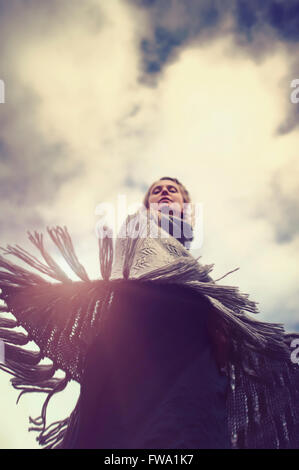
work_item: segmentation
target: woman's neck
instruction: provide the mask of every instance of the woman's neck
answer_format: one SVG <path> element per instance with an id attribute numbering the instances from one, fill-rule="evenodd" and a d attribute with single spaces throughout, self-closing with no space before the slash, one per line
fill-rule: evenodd
<path id="1" fill-rule="evenodd" d="M 159 221 L 159 226 L 168 233 L 179 241 L 186 249 L 190 249 L 190 246 L 193 239 L 193 230 L 191 225 L 185 220 L 181 217 L 172 214 L 167 211 L 161 211 L 158 219 Z"/>

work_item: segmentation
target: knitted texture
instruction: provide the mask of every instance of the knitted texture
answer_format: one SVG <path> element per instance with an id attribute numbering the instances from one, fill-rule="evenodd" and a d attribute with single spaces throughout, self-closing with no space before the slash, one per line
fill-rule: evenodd
<path id="1" fill-rule="evenodd" d="M 147 238 L 123 238 L 116 247 L 116 265 L 121 267 L 123 275 L 117 278 L 118 267 L 113 270 L 112 242 L 105 239 L 99 242 L 102 279 L 90 281 L 85 269 L 78 260 L 71 239 L 66 228 L 47 229 L 50 237 L 80 280 L 75 282 L 68 277 L 44 248 L 42 234 L 29 234 L 29 239 L 40 251 L 45 263 L 18 246 L 2 249 L 6 255 L 14 255 L 33 268 L 57 281 L 53 283 L 34 273 L 11 262 L 0 255 L 0 297 L 4 304 L 0 311 L 13 313 L 15 320 L 9 319 L 3 314 L 0 318 L 0 338 L 5 344 L 5 364 L 0 364 L 1 369 L 13 375 L 11 382 L 14 388 L 20 390 L 20 394 L 39 391 L 47 394 L 40 417 L 31 420 L 34 426 L 30 428 L 39 432 L 38 441 L 46 448 L 62 448 L 75 431 L 78 416 L 76 407 L 69 418 L 46 426 L 46 412 L 49 399 L 64 388 L 72 378 L 80 383 L 89 347 L 109 317 L 109 311 L 119 291 L 128 281 L 137 285 L 151 283 L 184 287 L 193 296 L 206 297 L 219 323 L 223 324 L 231 339 L 231 352 L 222 371 L 229 379 L 229 392 L 227 397 L 228 427 L 232 448 L 299 448 L 299 366 L 290 361 L 292 338 L 299 338 L 299 334 L 285 335 L 283 325 L 257 321 L 247 313 L 258 313 L 257 305 L 235 287 L 216 284 L 209 276 L 213 266 L 202 266 L 172 237 L 166 241 Z M 40 352 L 26 350 L 22 347 L 32 340 L 38 345 Z M 64 378 L 55 378 L 55 372 L 60 368 L 66 373 Z M 51 359 L 52 365 L 39 364 L 44 357 Z M 21 325 L 28 334 L 14 330 Z"/>

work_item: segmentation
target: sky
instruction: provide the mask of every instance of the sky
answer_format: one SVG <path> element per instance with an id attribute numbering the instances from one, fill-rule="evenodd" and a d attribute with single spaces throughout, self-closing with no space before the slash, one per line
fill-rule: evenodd
<path id="1" fill-rule="evenodd" d="M 113 0 L 71 0 L 0 0 L 0 77 L 5 86 L 5 102 L 0 105 L 0 245 L 19 244 L 32 252 L 33 248 L 27 238 L 27 229 L 46 233 L 46 226 L 66 225 L 72 237 L 77 254 L 92 279 L 99 278 L 95 207 L 102 202 L 117 203 L 119 195 L 126 195 L 128 204 L 140 203 L 148 186 L 162 176 L 176 177 L 186 186 L 193 200 L 203 208 L 202 246 L 192 251 L 205 264 L 215 264 L 212 275 L 216 278 L 237 267 L 241 268 L 220 282 L 237 286 L 259 304 L 259 319 L 284 323 L 287 331 L 299 331 L 298 303 L 299 191 L 299 104 L 291 101 L 291 82 L 299 77 L 299 1 L 287 0 Z M 0 372 L 1 402 L 0 448 L 38 448 L 34 433 L 28 433 L 28 416 L 39 416 L 43 397 L 25 395 L 16 407 L 17 392 L 12 388 L 7 374 Z M 79 393 L 78 383 L 71 383 L 66 390 L 49 405 L 49 419 L 62 419 L 72 411 Z M 48 242 L 49 251 L 58 255 Z"/>

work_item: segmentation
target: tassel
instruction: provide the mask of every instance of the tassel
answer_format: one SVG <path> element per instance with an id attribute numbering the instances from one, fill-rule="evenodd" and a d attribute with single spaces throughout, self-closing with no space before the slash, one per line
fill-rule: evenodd
<path id="1" fill-rule="evenodd" d="M 39 234 L 35 231 L 33 236 L 28 230 L 28 236 L 30 241 L 38 248 L 42 255 L 44 259 L 50 268 L 51 273 L 50 276 L 62 282 L 69 282 L 71 281 L 68 277 L 64 272 L 54 260 L 45 249 L 43 243 L 43 234 Z"/>
<path id="2" fill-rule="evenodd" d="M 29 286 L 46 284 L 46 281 L 42 277 L 27 270 L 7 260 L 2 256 L 0 254 L 0 268 L 3 268 L 7 271 L 0 270 L 0 288 L 3 289 L 3 287 L 8 288 L 12 286 Z M 0 248 L 5 251 L 1 246 Z"/>
<path id="3" fill-rule="evenodd" d="M 8 245 L 6 249 L 1 248 L 4 254 L 9 254 L 13 255 L 17 257 L 35 269 L 48 276 L 63 282 L 69 282 L 71 281 L 65 274 L 57 265 L 56 270 L 50 266 L 50 268 L 41 262 L 34 256 L 18 245 L 14 246 Z M 41 246 L 39 246 L 40 251 L 41 251 L 46 259 L 46 253 L 42 245 L 42 235 L 36 234 L 37 239 L 39 236 L 41 240 Z M 29 234 L 30 241 L 33 241 L 33 238 L 31 234 Z M 48 255 L 49 259 L 52 258 Z M 53 262 L 54 267 L 54 259 Z"/>
<path id="4" fill-rule="evenodd" d="M 125 257 L 123 267 L 123 277 L 126 281 L 129 277 L 131 268 L 133 263 L 134 257 L 136 250 L 136 245 L 139 239 L 137 235 L 139 233 L 140 235 L 140 221 L 137 217 L 137 221 L 128 219 L 126 222 L 126 226 L 127 242 Z"/>
<path id="5" fill-rule="evenodd" d="M 17 321 L 14 319 L 5 318 L 1 316 L 0 317 L 0 328 L 13 328 L 17 326 Z"/>
<path id="6" fill-rule="evenodd" d="M 89 278 L 85 269 L 79 261 L 75 252 L 72 240 L 65 225 L 63 228 L 58 226 L 55 228 L 50 229 L 48 226 L 47 230 L 52 240 L 55 244 L 66 261 L 72 269 L 77 276 L 84 281 L 89 281 Z"/>
<path id="7" fill-rule="evenodd" d="M 72 240 L 65 225 L 64 228 L 58 227 L 50 229 L 48 226 L 47 230 L 52 240 L 58 248 L 60 252 L 77 276 L 84 281 L 89 281 L 89 278 L 84 267 L 79 261 L 76 255 L 72 241 Z"/>
<path id="8" fill-rule="evenodd" d="M 0 328 L 0 339 L 5 340 L 3 341 L 22 346 L 27 344 L 29 341 L 28 335 L 26 335 L 22 332 L 10 331 L 10 329 L 2 328 Z"/>
<path id="9" fill-rule="evenodd" d="M 69 421 L 69 418 L 54 422 L 43 430 L 40 434 L 37 439 L 40 445 L 45 446 L 44 449 L 52 449 L 59 448 L 59 446 L 62 442 L 65 436 Z"/>
<path id="10" fill-rule="evenodd" d="M 228 272 L 219 278 L 214 281 L 217 282 L 220 280 L 221 280 L 230 274 L 234 273 L 235 272 L 241 268 L 238 267 Z"/>
<path id="11" fill-rule="evenodd" d="M 111 275 L 112 270 L 113 256 L 113 233 L 111 229 L 104 224 L 98 231 L 99 256 L 100 267 L 101 273 L 103 280 L 108 281 Z"/>
<path id="12" fill-rule="evenodd" d="M 34 366 L 38 364 L 42 359 L 42 355 L 40 351 L 35 351 L 27 350 L 11 344 L 7 343 L 5 343 L 5 357 L 9 360 L 13 361 L 17 363 L 22 363 L 28 365 Z"/>
<path id="13" fill-rule="evenodd" d="M 72 281 L 53 259 L 43 246 L 43 235 L 36 232 L 33 235 L 28 231 L 29 240 L 38 248 L 47 264 L 47 265 L 38 260 L 37 258 L 18 245 L 14 246 L 8 245 L 6 249 L 0 246 L 0 249 L 6 254 L 10 254 L 15 256 L 35 269 L 55 279 L 64 283 L 72 283 Z M 59 250 L 61 254 L 77 276 L 84 281 L 89 281 L 89 278 L 84 267 L 79 261 L 76 255 L 71 238 L 66 227 L 55 226 L 56 228 L 46 228 L 52 240 Z M 0 255 L 0 267 L 1 267 L 11 272 L 0 271 L 0 286 L 21 285 L 33 285 L 47 282 L 43 278 L 20 267 L 6 260 Z"/>

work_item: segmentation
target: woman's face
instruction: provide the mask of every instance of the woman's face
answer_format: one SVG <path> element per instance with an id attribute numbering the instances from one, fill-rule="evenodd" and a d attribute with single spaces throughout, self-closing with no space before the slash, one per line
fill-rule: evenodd
<path id="1" fill-rule="evenodd" d="M 153 204 L 157 204 L 157 206 L 151 206 L 156 207 L 161 210 L 163 206 L 168 206 L 172 208 L 174 212 L 180 213 L 183 209 L 184 200 L 178 184 L 171 180 L 160 180 L 155 183 L 151 189 L 148 201 L 149 205 Z"/>

